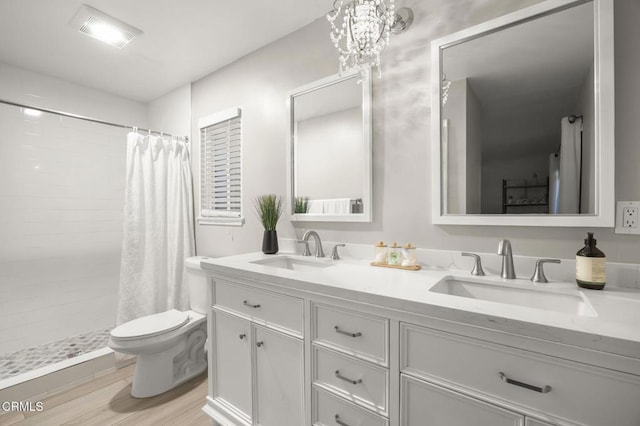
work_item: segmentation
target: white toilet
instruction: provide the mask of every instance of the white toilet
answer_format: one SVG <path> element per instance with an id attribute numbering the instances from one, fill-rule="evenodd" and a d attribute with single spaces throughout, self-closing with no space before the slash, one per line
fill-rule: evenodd
<path id="1" fill-rule="evenodd" d="M 201 255 L 185 259 L 190 306 L 191 310 L 183 312 L 174 309 L 129 321 L 113 329 L 109 341 L 109 346 L 115 351 L 137 356 L 135 371 L 131 393 L 133 397 L 142 398 L 154 396 L 165 392 L 204 371 L 208 367 L 204 350 L 206 338 L 206 327 L 207 283 L 206 272 L 200 268 Z"/>

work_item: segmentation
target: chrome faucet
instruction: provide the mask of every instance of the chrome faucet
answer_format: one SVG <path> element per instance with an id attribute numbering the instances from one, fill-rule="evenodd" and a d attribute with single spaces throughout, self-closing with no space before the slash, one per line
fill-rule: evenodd
<path id="1" fill-rule="evenodd" d="M 548 283 L 547 279 L 544 272 L 543 265 L 546 263 L 553 263 L 560 264 L 562 260 L 556 259 L 537 259 L 533 276 L 531 277 L 531 281 L 538 283 Z"/>
<path id="2" fill-rule="evenodd" d="M 504 239 L 499 243 L 497 255 L 503 256 L 502 263 L 501 273 L 501 277 L 505 279 L 515 279 L 516 277 L 513 261 L 512 250 L 510 240 Z"/>
<path id="3" fill-rule="evenodd" d="M 462 252 L 461 255 L 463 256 L 472 257 L 475 259 L 474 264 L 474 266 L 471 272 L 472 275 L 480 276 L 484 276 L 485 274 L 482 265 L 480 256 L 476 254 L 467 252 Z"/>
<path id="4" fill-rule="evenodd" d="M 315 247 L 315 257 L 325 257 L 325 253 L 324 253 L 321 240 L 317 232 L 312 230 L 307 230 L 302 238 L 301 243 L 306 243 L 306 247 L 308 248 L 308 242 L 310 237 L 314 237 Z M 304 255 L 310 255 L 310 251 L 309 253 L 306 249 Z"/>

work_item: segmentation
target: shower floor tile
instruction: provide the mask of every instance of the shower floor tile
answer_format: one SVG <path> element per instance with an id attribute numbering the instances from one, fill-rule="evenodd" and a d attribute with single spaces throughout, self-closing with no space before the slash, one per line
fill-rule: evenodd
<path id="1" fill-rule="evenodd" d="M 70 337 L 46 344 L 24 349 L 8 354 L 0 356 L 0 380 L 6 379 L 33 370 L 90 352 L 107 347 L 111 329 L 111 327 L 83 334 Z"/>

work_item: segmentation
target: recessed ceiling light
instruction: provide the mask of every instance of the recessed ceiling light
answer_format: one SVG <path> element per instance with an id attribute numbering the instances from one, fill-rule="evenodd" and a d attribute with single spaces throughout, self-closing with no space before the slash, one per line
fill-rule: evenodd
<path id="1" fill-rule="evenodd" d="M 116 47 L 121 48 L 138 36 L 144 33 L 142 31 L 88 5 L 84 4 L 79 9 L 71 20 L 70 25 L 82 33 Z"/>

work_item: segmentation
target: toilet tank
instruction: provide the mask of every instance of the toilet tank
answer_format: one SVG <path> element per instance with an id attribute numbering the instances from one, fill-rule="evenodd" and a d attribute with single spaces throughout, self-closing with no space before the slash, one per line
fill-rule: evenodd
<path id="1" fill-rule="evenodd" d="M 189 292 L 189 303 L 190 309 L 202 314 L 207 314 L 207 272 L 200 267 L 200 261 L 207 258 L 199 255 L 185 259 L 186 278 Z"/>

